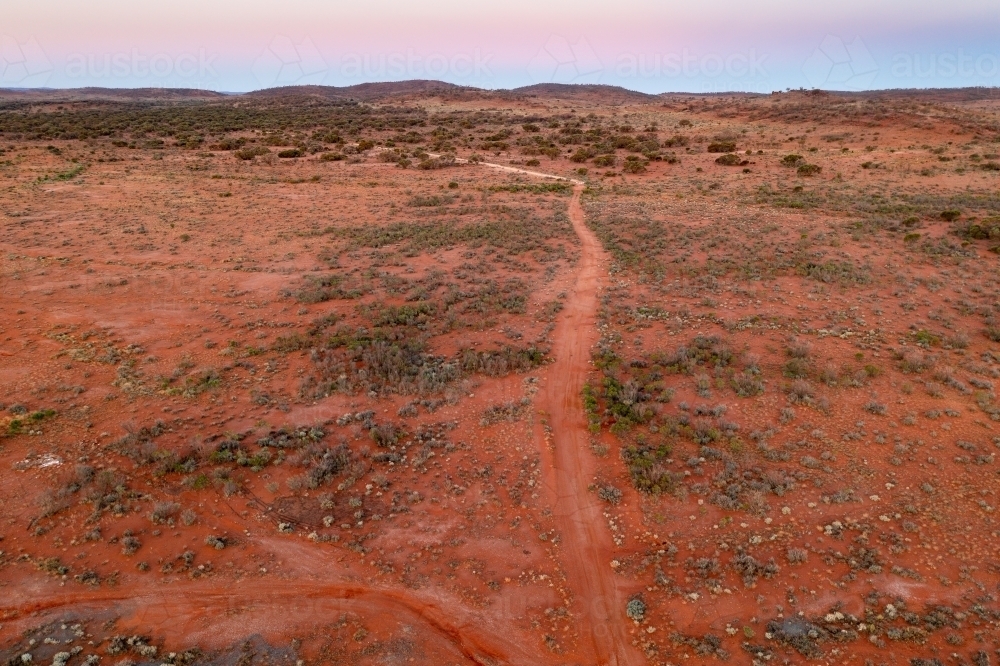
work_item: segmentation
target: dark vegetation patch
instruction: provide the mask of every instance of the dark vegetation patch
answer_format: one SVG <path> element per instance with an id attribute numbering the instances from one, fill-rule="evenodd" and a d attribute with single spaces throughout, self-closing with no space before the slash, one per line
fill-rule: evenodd
<path id="1" fill-rule="evenodd" d="M 855 261 L 841 258 L 819 258 L 810 243 L 787 244 L 770 242 L 759 233 L 748 233 L 740 226 L 729 226 L 725 235 L 712 226 L 693 226 L 671 220 L 658 220 L 655 215 L 630 213 L 623 207 L 588 201 L 587 221 L 614 260 L 612 272 L 625 271 L 646 274 L 658 282 L 672 272 L 677 272 L 687 278 L 709 282 L 727 277 L 745 281 L 769 280 L 788 275 L 802 275 L 826 283 L 849 284 L 868 284 L 871 280 L 871 267 Z M 696 250 L 704 250 L 705 258 L 695 260 L 689 256 Z M 791 193 L 795 200 L 808 201 L 809 194 Z"/>
<path id="2" fill-rule="evenodd" d="M 313 348 L 309 355 L 315 366 L 315 372 L 303 380 L 300 391 L 303 395 L 315 398 L 338 393 L 379 393 L 427 395 L 441 393 L 448 387 L 464 377 L 474 374 L 496 377 L 532 370 L 546 361 L 546 350 L 533 347 L 524 348 L 504 347 L 494 350 L 462 350 L 452 357 L 434 355 L 425 341 L 395 337 L 388 333 L 369 335 L 365 333 L 333 337 L 326 345 Z"/>
<path id="3" fill-rule="evenodd" d="M 504 250 L 513 255 L 539 250 L 553 250 L 549 241 L 571 238 L 572 230 L 565 212 L 557 212 L 548 217 L 540 217 L 532 207 L 494 206 L 476 213 L 488 219 L 467 223 L 445 220 L 430 222 L 397 222 L 382 226 L 374 225 L 352 228 L 331 228 L 327 231 L 335 238 L 347 240 L 347 249 L 376 248 L 398 245 L 405 255 L 414 256 L 420 253 L 463 245 L 475 248 L 486 246 Z M 417 198 L 414 205 L 436 207 L 448 202 L 444 197 Z"/>

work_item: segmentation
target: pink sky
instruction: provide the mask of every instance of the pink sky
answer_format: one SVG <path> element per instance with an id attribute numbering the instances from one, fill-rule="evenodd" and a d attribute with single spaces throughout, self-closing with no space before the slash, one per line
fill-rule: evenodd
<path id="1" fill-rule="evenodd" d="M 651 92 L 669 90 L 710 91 L 730 89 L 765 91 L 798 86 L 840 88 L 1000 85 L 1000 17 L 995 0 L 959 0 L 945 4 L 936 0 L 842 0 L 834 4 L 800 0 L 703 0 L 699 2 L 506 0 L 502 2 L 368 0 L 349 3 L 312 0 L 143 3 L 109 0 L 90 2 L 35 0 L 7 5 L 0 29 L 0 86 L 185 86 L 237 91 L 294 83 L 352 84 L 370 80 L 433 78 L 490 88 L 511 87 L 546 81 L 614 84 Z"/>

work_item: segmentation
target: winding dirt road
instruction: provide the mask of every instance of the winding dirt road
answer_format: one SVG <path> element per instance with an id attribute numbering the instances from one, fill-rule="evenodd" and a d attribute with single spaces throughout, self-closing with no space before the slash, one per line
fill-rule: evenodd
<path id="1" fill-rule="evenodd" d="M 618 666 L 642 662 L 632 648 L 624 610 L 627 599 L 615 580 L 610 564 L 613 557 L 613 543 L 605 522 L 601 503 L 588 488 L 596 470 L 596 463 L 589 451 L 590 437 L 585 425 L 582 391 L 590 366 L 591 350 L 598 338 L 596 323 L 599 281 L 605 270 L 606 255 L 597 237 L 587 226 L 580 199 L 584 186 L 583 181 L 492 163 L 480 164 L 506 172 L 572 181 L 574 188 L 568 212 L 574 230 L 581 242 L 581 251 L 573 288 L 565 302 L 563 313 L 552 335 L 552 345 L 555 361 L 549 366 L 540 401 L 552 432 L 552 447 L 547 450 L 547 486 L 556 498 L 554 513 L 564 535 L 562 541 L 570 587 L 574 590 L 581 655 L 590 664 Z"/>
<path id="2" fill-rule="evenodd" d="M 597 236 L 587 227 L 580 199 L 585 183 L 580 180 L 493 163 L 479 162 L 483 166 L 506 172 L 571 182 L 574 186 L 568 213 L 573 227 L 582 245 L 573 288 L 565 302 L 563 313 L 551 337 L 555 362 L 549 366 L 540 401 L 552 432 L 552 447 L 546 449 L 547 487 L 556 499 L 554 514 L 564 533 L 562 549 L 576 608 L 581 656 L 587 664 L 618 666 L 643 662 L 631 646 L 625 610 L 625 594 L 616 583 L 610 564 L 613 557 L 613 543 L 598 499 L 588 488 L 596 470 L 596 461 L 589 452 L 589 436 L 583 415 L 582 391 L 590 366 L 591 350 L 598 338 L 596 319 L 599 280 L 605 269 L 606 256 Z"/>
<path id="3" fill-rule="evenodd" d="M 596 318 L 599 279 L 604 272 L 604 252 L 595 235 L 586 226 L 580 200 L 583 185 L 577 183 L 569 209 L 570 220 L 582 244 L 574 286 L 552 337 L 555 361 L 550 367 L 541 397 L 552 431 L 552 445 L 548 468 L 551 486 L 556 496 L 555 518 L 563 531 L 563 552 L 575 597 L 582 650 L 590 649 L 593 660 L 586 663 L 617 665 L 634 663 L 624 611 L 626 600 L 616 584 L 611 566 L 613 544 L 598 499 L 588 489 L 596 468 L 583 415 L 582 390 L 590 366 L 591 350 L 597 339 Z"/>

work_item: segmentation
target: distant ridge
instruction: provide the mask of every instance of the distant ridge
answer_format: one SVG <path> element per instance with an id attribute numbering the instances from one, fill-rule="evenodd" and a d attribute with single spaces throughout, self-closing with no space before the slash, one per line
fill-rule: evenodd
<path id="1" fill-rule="evenodd" d="M 433 80 L 418 79 L 392 82 L 372 82 L 340 87 L 316 85 L 274 87 L 243 93 L 222 92 L 184 88 L 116 88 L 90 87 L 62 89 L 50 88 L 0 88 L 0 100 L 29 102 L 34 101 L 140 101 L 208 102 L 235 99 L 273 101 L 295 99 L 376 101 L 413 96 L 443 95 L 447 97 L 475 95 L 484 98 L 534 97 L 546 99 L 587 100 L 611 102 L 637 102 L 676 101 L 680 98 L 757 97 L 769 93 L 723 92 L 704 93 L 692 92 L 669 92 L 649 94 L 613 85 L 542 83 L 511 89 L 491 90 Z M 864 99 L 889 99 L 920 95 L 942 101 L 963 102 L 1000 99 L 1000 87 L 969 87 L 965 88 L 909 89 L 892 89 L 850 92 L 800 89 L 770 93 L 795 98 L 801 95 Z"/>
<path id="2" fill-rule="evenodd" d="M 619 86 L 596 84 L 572 84 L 550 83 L 541 83 L 513 89 L 509 92 L 520 94 L 530 94 L 547 97 L 560 98 L 598 97 L 607 98 L 608 96 L 621 97 L 637 100 L 654 100 L 656 96 L 649 94 L 630 90 Z"/>
<path id="3" fill-rule="evenodd" d="M 920 88 L 875 90 L 851 93 L 847 92 L 835 92 L 829 93 L 840 96 L 855 96 L 867 98 L 898 98 L 920 95 L 932 97 L 938 100 L 955 102 L 964 101 L 974 101 L 1000 99 L 1000 87 L 966 87 L 964 88 Z"/>
<path id="4" fill-rule="evenodd" d="M 232 95 L 208 90 L 180 88 L 119 88 L 85 87 L 66 89 L 44 88 L 27 89 L 19 88 L 0 88 L 0 99 L 36 99 L 49 101 L 62 100 L 124 100 L 135 101 L 148 100 L 152 101 L 175 100 L 181 101 L 202 100 L 215 100 L 224 99 Z"/>
<path id="5" fill-rule="evenodd" d="M 294 96 L 307 96 L 328 99 L 351 99 L 368 100 L 417 94 L 452 93 L 464 90 L 484 92 L 480 89 L 461 86 L 445 82 L 432 80 L 408 80 L 396 82 L 371 82 L 342 87 L 313 85 L 303 86 L 288 86 L 264 89 L 243 94 L 243 97 L 258 99 L 270 99 Z"/>

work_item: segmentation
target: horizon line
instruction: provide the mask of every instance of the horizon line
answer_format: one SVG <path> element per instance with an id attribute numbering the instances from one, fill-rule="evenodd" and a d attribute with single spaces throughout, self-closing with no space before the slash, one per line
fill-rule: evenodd
<path id="1" fill-rule="evenodd" d="M 543 82 L 512 88 L 486 88 L 432 79 L 402 79 L 391 81 L 367 81 L 344 86 L 317 84 L 304 84 L 267 87 L 244 91 L 229 91 L 192 87 L 139 86 L 131 87 L 86 86 L 74 87 L 0 87 L 0 93 L 50 93 L 84 91 L 134 92 L 139 91 L 189 92 L 209 93 L 229 97 L 249 95 L 274 91 L 302 89 L 333 90 L 347 90 L 370 86 L 388 86 L 411 83 L 435 84 L 461 91 L 465 90 L 486 93 L 513 93 L 551 86 L 564 89 L 604 89 L 621 91 L 638 96 L 653 98 L 670 95 L 683 95 L 705 97 L 730 95 L 763 96 L 788 93 L 864 94 L 886 92 L 915 92 L 993 90 L 1000 90 L 1000 86 L 911 87 L 903 88 L 876 88 L 853 90 L 797 87 L 764 92 L 737 90 L 702 92 L 675 90 L 667 90 L 656 93 L 649 93 L 612 84 Z M 416 90 L 412 93 L 432 92 Z"/>

